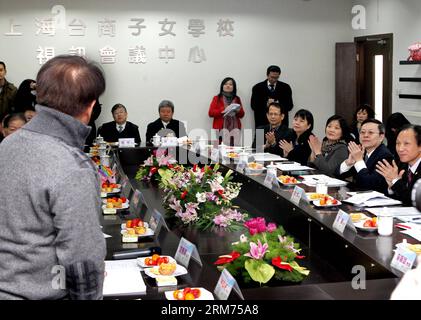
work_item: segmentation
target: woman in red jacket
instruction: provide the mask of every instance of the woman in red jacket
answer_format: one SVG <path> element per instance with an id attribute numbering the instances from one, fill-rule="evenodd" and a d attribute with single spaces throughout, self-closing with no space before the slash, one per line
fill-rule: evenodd
<path id="1" fill-rule="evenodd" d="M 209 112 L 208 111 L 209 116 L 214 118 L 213 123 L 213 129 L 217 130 L 219 141 L 223 140 L 225 144 L 240 144 L 240 136 L 241 123 L 240 118 L 244 117 L 244 111 L 241 100 L 236 94 L 237 91 L 235 79 L 228 77 L 221 82 L 220 93 L 214 97 L 210 105 Z"/>

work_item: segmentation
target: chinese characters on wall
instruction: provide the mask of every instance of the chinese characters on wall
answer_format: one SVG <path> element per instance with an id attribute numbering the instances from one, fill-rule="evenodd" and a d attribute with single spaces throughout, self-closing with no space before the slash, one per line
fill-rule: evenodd
<path id="1" fill-rule="evenodd" d="M 127 24 L 123 27 L 122 24 L 117 24 L 116 19 L 104 18 L 97 21 L 97 30 L 87 30 L 89 29 L 85 21 L 77 18 L 69 19 L 70 22 L 65 25 L 62 23 L 65 19 L 65 8 L 61 6 L 55 11 L 61 14 L 60 19 L 55 16 L 41 19 L 35 17 L 34 32 L 35 37 L 55 37 L 58 28 L 65 29 L 65 34 L 76 39 L 97 33 L 98 37 L 104 39 L 117 37 L 117 32 L 126 32 L 135 39 L 141 39 L 144 34 L 148 31 L 148 25 L 146 19 L 135 17 L 129 19 Z M 175 59 L 177 48 L 166 45 L 161 46 L 155 54 L 148 51 L 144 43 L 135 43 L 125 48 L 115 48 L 109 45 L 97 49 L 98 54 L 97 59 L 101 64 L 113 64 L 119 61 L 126 61 L 131 64 L 146 64 L 148 59 L 158 59 L 166 64 Z M 206 32 L 213 33 L 218 37 L 234 37 L 234 21 L 230 19 L 219 19 L 216 24 L 212 26 L 206 25 L 205 20 L 201 19 L 189 19 L 187 27 L 185 30 L 175 21 L 167 18 L 154 22 L 159 25 L 159 31 L 156 36 L 163 39 L 170 38 L 174 38 L 181 34 L 189 35 L 193 40 L 204 36 Z M 41 65 L 56 55 L 56 51 L 54 46 L 38 46 L 36 50 L 36 61 Z M 191 63 L 201 63 L 207 60 L 204 49 L 197 45 L 193 45 L 188 51 L 188 55 L 184 58 Z M 2 35 L 12 37 L 18 37 L 23 36 L 22 25 L 17 23 L 14 19 L 10 19 L 8 29 Z M 86 57 L 87 48 L 82 46 L 71 46 L 68 51 L 63 53 Z M 60 20 L 60 25 L 56 22 Z"/>

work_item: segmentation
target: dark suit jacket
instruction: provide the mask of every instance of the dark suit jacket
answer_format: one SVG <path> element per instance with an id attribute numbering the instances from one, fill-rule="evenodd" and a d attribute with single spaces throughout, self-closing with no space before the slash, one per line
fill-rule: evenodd
<path id="1" fill-rule="evenodd" d="M 403 205 L 408 206 L 412 206 L 411 195 L 412 189 L 415 183 L 421 176 L 421 162 L 418 166 L 411 183 L 408 186 L 408 164 L 403 164 L 399 170 L 400 172 L 403 168 L 405 171 L 403 175 L 401 180 L 400 178 L 391 188 L 394 193 L 392 197 L 403 202 Z"/>
<path id="2" fill-rule="evenodd" d="M 267 102 L 270 97 L 277 101 L 282 105 L 286 112 L 283 124 L 288 127 L 288 112 L 293 108 L 292 91 L 290 86 L 286 83 L 278 81 L 272 94 L 267 85 L 267 80 L 266 80 L 253 86 L 252 90 L 251 103 L 251 107 L 254 111 L 255 119 L 255 128 L 259 128 L 257 127 L 268 124 L 268 121 L 266 116 L 267 110 Z"/>
<path id="3" fill-rule="evenodd" d="M 159 117 L 156 121 L 149 123 L 147 127 L 146 138 L 146 144 L 150 144 L 153 136 L 158 133 L 158 135 L 165 136 L 169 133 L 172 132 L 177 138 L 182 137 L 187 135 L 184 123 L 174 119 L 171 120 L 165 130 L 163 124 L 160 118 Z"/>
<path id="4" fill-rule="evenodd" d="M 312 135 L 312 132 L 307 131 L 302 134 L 297 141 L 297 136 L 295 132 L 292 130 L 290 131 L 290 135 L 287 140 L 287 141 L 291 142 L 292 140 L 294 147 L 294 149 L 290 151 L 287 157 L 289 161 L 294 161 L 306 166 L 308 165 L 308 161 L 311 153 L 311 149 L 309 144 L 308 141 L 310 135 Z"/>
<path id="5" fill-rule="evenodd" d="M 279 141 L 284 139 L 288 139 L 290 135 L 290 130 L 287 126 L 283 125 L 281 125 L 274 131 L 275 135 L 276 143 L 274 146 L 268 146 L 270 147 L 264 149 L 264 152 L 268 152 L 274 154 L 281 155 L 279 156 L 283 157 L 283 151 L 279 146 Z M 257 147 L 256 146 L 256 136 L 258 132 L 257 130 L 262 129 L 263 129 L 264 133 L 263 136 L 265 143 L 266 141 L 265 136 L 270 130 L 271 129 L 269 124 L 267 125 L 261 126 L 257 128 L 255 136 L 254 135 L 253 148 Z"/>
<path id="6" fill-rule="evenodd" d="M 384 159 L 391 163 L 393 159 L 393 156 L 386 146 L 382 144 L 376 148 L 368 159 L 366 163 L 366 167 L 358 172 L 353 168 L 348 172 L 343 175 L 349 176 L 349 172 L 353 176 L 356 187 L 360 189 L 367 190 L 374 190 L 383 193 L 387 195 L 387 191 L 388 187 L 387 183 L 383 176 L 376 172 L 376 164 L 380 161 Z"/>
<path id="7" fill-rule="evenodd" d="M 123 138 L 134 138 L 136 143 L 140 144 L 141 140 L 138 126 L 128 121 L 127 120 L 125 128 L 120 134 L 116 127 L 116 121 L 105 123 L 98 129 L 98 135 L 101 135 L 105 141 L 110 142 L 118 142 L 118 139 Z"/>

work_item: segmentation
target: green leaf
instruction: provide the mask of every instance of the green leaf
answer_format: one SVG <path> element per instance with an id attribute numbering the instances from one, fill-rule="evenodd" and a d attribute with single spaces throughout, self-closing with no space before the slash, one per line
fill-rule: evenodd
<path id="1" fill-rule="evenodd" d="M 299 266 L 297 262 L 295 261 L 291 262 L 290 261 L 290 266 L 295 270 L 300 273 L 306 276 L 308 276 L 310 272 L 309 270 L 304 267 Z"/>
<path id="2" fill-rule="evenodd" d="M 255 281 L 260 283 L 266 283 L 272 278 L 275 273 L 275 269 L 271 266 L 261 260 L 248 259 L 245 263 L 245 268 L 248 272 L 251 278 Z"/>

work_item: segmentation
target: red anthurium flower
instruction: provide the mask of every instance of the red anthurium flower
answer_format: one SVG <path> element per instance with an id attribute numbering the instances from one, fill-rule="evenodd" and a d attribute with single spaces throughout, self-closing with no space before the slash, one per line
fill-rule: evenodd
<path id="1" fill-rule="evenodd" d="M 197 169 L 197 165 L 196 163 L 193 167 L 193 168 L 194 173 Z"/>
<path id="2" fill-rule="evenodd" d="M 278 257 L 272 259 L 272 265 L 273 265 L 281 269 L 283 269 L 292 272 L 293 268 L 287 263 L 282 261 L 281 257 L 278 256 Z"/>
<path id="3" fill-rule="evenodd" d="M 172 169 L 174 166 L 172 164 L 168 164 L 167 168 L 168 167 L 170 169 Z"/>
<path id="4" fill-rule="evenodd" d="M 183 199 L 187 196 L 188 191 L 186 190 L 181 194 L 180 198 Z"/>
<path id="5" fill-rule="evenodd" d="M 219 259 L 213 264 L 217 265 L 221 265 L 224 264 L 229 263 L 235 260 L 242 255 L 239 252 L 233 251 L 232 250 L 231 254 L 227 255 L 223 255 L 219 257 Z"/>
<path id="6" fill-rule="evenodd" d="M 156 167 L 152 167 L 150 170 L 149 174 L 152 175 L 157 172 L 158 169 Z"/>
<path id="7" fill-rule="evenodd" d="M 296 258 L 299 259 L 303 259 L 306 257 L 304 256 L 297 255 Z"/>

